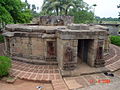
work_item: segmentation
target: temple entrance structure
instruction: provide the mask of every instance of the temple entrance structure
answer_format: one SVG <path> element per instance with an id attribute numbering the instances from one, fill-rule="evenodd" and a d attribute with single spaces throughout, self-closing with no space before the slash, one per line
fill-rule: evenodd
<path id="1" fill-rule="evenodd" d="M 94 53 L 91 51 L 90 53 L 89 51 L 91 47 L 94 47 L 90 45 L 94 45 L 91 43 L 94 43 L 94 40 L 90 39 L 79 39 L 78 41 L 78 45 L 77 49 L 78 47 L 77 54 L 78 62 L 79 64 L 84 63 L 88 63 L 89 54 Z"/>
<path id="2" fill-rule="evenodd" d="M 15 24 L 7 25 L 5 29 L 3 34 L 5 37 L 5 49 L 6 55 L 11 56 L 12 59 L 30 63 L 39 64 L 58 64 L 61 71 L 71 71 L 77 68 L 77 66 L 83 64 L 81 63 L 85 63 L 88 65 L 92 67 L 99 67 L 104 66 L 104 61 L 103 57 L 104 53 L 107 53 L 109 48 L 108 35 L 108 31 L 107 33 L 108 28 L 98 25 L 77 24 L 73 24 L 73 17 L 67 16 L 45 16 L 38 18 L 36 24 Z"/>

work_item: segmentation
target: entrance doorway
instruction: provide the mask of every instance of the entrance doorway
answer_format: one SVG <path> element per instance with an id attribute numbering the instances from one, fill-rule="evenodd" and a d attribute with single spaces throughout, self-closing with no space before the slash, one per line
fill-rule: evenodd
<path id="1" fill-rule="evenodd" d="M 78 52 L 77 50 L 78 61 L 79 65 L 81 63 L 88 63 L 88 58 L 89 54 L 88 56 L 90 50 L 89 50 L 91 45 L 90 45 L 92 40 L 90 39 L 79 39 L 78 42 Z"/>

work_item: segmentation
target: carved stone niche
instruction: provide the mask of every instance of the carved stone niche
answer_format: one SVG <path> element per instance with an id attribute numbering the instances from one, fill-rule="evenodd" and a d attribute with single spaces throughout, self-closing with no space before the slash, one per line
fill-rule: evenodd
<path id="1" fill-rule="evenodd" d="M 56 41 L 47 41 L 47 55 L 46 60 L 52 59 L 50 60 L 56 60 Z"/>
<path id="2" fill-rule="evenodd" d="M 75 61 L 74 63 L 73 49 L 71 46 L 66 46 L 64 49 L 64 55 L 63 60 L 64 58 L 63 63 L 63 70 L 71 70 L 75 69 L 76 65 Z"/>

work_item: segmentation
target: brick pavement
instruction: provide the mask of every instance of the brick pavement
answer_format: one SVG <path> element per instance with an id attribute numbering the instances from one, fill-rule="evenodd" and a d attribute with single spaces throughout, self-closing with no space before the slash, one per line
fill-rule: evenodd
<path id="1" fill-rule="evenodd" d="M 57 65 L 36 65 L 25 63 L 18 61 L 12 61 L 12 68 L 10 72 L 10 75 L 13 76 L 17 77 L 21 79 L 23 79 L 35 81 L 44 82 L 46 83 L 51 82 L 54 90 L 68 90 L 68 88 L 64 81 L 65 80 L 63 80 L 58 67 Z"/>
<path id="2" fill-rule="evenodd" d="M 108 57 L 106 57 L 106 60 L 105 59 L 106 63 L 105 64 L 106 66 L 105 66 L 107 69 L 109 69 L 110 71 L 114 71 L 120 69 L 120 47 L 114 45 L 110 45 L 110 49 L 114 49 L 110 51 L 110 53 Z M 112 52 L 111 51 L 112 51 Z"/>
<path id="3" fill-rule="evenodd" d="M 58 79 L 60 80 L 52 80 L 53 89 L 56 90 L 69 90 L 66 84 L 63 79 Z"/>
<path id="4" fill-rule="evenodd" d="M 116 82 L 120 80 L 120 78 L 116 77 L 118 76 L 113 77 L 107 76 L 102 73 L 101 74 L 97 74 L 87 75 L 75 77 L 64 77 L 64 80 L 67 85 L 69 90 L 76 90 L 77 88 L 77 90 L 81 88 L 85 88 L 90 86 L 99 85 L 105 85 Z M 120 77 L 120 74 L 119 75 Z"/>
<path id="5" fill-rule="evenodd" d="M 17 77 L 21 79 L 25 79 L 30 80 L 39 81 L 43 82 L 41 81 L 45 82 L 43 81 L 48 82 L 49 82 L 53 80 L 57 80 L 62 79 L 62 77 L 60 73 L 59 69 L 57 65 L 38 65 L 30 64 L 22 62 L 16 61 L 12 61 L 12 67 L 10 73 L 10 75 Z"/>

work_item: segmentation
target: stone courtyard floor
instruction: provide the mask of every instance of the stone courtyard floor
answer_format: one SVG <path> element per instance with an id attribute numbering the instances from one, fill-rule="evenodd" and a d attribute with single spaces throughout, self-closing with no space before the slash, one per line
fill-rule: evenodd
<path id="1" fill-rule="evenodd" d="M 50 83 L 52 85 L 52 89 L 48 89 L 51 90 L 71 90 L 75 89 L 82 90 L 89 90 L 89 89 L 89 87 L 94 88 L 92 87 L 98 88 L 97 87 L 106 86 L 110 84 L 110 87 L 112 83 L 115 83 L 120 81 L 120 70 L 119 72 L 120 66 L 120 48 L 114 45 L 110 45 L 110 54 L 105 56 L 104 58 L 106 63 L 104 64 L 106 65 L 105 68 L 106 68 L 115 75 L 114 77 L 106 76 L 102 73 L 97 73 L 86 75 L 79 76 L 73 77 L 63 77 L 62 78 L 61 73 L 57 65 L 38 65 L 30 64 L 18 61 L 12 61 L 12 67 L 10 73 L 10 75 L 14 76 L 20 79 L 23 79 L 33 81 L 38 81 L 40 83 Z M 0 56 L 4 55 L 3 50 L 3 44 L 0 44 Z M 6 88 L 4 89 L 0 89 L 3 90 L 9 90 Z M 11 90 L 17 90 L 15 89 L 8 89 Z M 110 90 L 108 89 L 101 89 L 104 90 Z M 90 89 L 91 90 L 97 90 L 95 89 Z M 0 85 L 2 85 L 1 83 L 0 81 Z M 21 90 L 25 90 L 27 89 L 23 89 Z M 33 88 L 32 90 L 34 90 Z M 47 90 L 46 88 L 45 90 Z M 84 89 L 85 88 L 87 89 Z"/>
<path id="2" fill-rule="evenodd" d="M 1 81 L 0 82 L 0 90 L 38 90 L 37 87 L 38 86 L 42 86 L 43 87 L 42 90 L 53 90 L 53 88 L 51 84 L 49 83 L 41 83 L 30 81 L 23 80 L 17 79 L 14 84 L 9 84 L 5 82 Z"/>
<path id="3" fill-rule="evenodd" d="M 62 79 L 59 69 L 57 65 L 35 65 L 22 62 L 18 61 L 13 61 L 12 64 L 12 68 L 10 74 L 13 76 L 15 76 L 21 79 L 23 79 L 37 81 L 50 82 L 52 80 Z"/>

